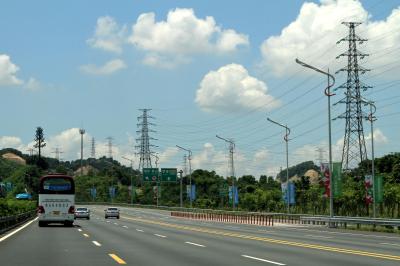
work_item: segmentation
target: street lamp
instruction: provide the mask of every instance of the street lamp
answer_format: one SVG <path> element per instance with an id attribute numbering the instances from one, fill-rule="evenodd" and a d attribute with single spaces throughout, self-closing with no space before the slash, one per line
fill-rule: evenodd
<path id="1" fill-rule="evenodd" d="M 336 94 L 330 93 L 330 88 L 335 84 L 335 80 L 334 76 L 329 73 L 329 69 L 328 68 L 328 72 L 323 71 L 317 68 L 307 64 L 303 62 L 296 58 L 295 61 L 300 65 L 304 67 L 309 68 L 313 70 L 322 74 L 326 75 L 328 79 L 328 84 L 324 92 L 325 94 L 328 98 L 328 117 L 329 145 L 329 165 L 330 187 L 330 217 L 332 218 L 334 214 L 333 206 L 333 202 L 332 171 L 333 167 L 332 160 L 332 146 L 331 125 L 331 109 L 330 98 Z M 334 80 L 333 81 L 332 84 L 330 83 L 330 79 Z M 330 226 L 332 226 L 330 222 Z"/>
<path id="2" fill-rule="evenodd" d="M 178 148 L 188 152 L 189 156 L 188 155 L 189 167 L 189 177 L 190 193 L 190 198 L 189 196 L 190 202 L 190 208 L 192 208 L 192 186 L 191 165 L 192 151 L 189 149 L 184 148 L 178 145 L 175 146 L 178 147 Z"/>
<path id="3" fill-rule="evenodd" d="M 290 133 L 290 129 L 285 125 L 279 123 L 270 119 L 271 118 L 267 118 L 267 120 L 275 124 L 284 128 L 285 128 L 286 132 L 284 139 L 286 143 L 286 161 L 287 165 L 286 174 L 287 179 L 286 183 L 287 185 L 286 189 L 287 197 L 287 212 L 290 213 L 290 203 L 289 178 L 289 172 L 288 167 L 289 169 L 288 156 L 288 143 L 289 139 L 288 137 Z"/>
<path id="4" fill-rule="evenodd" d="M 131 179 L 131 204 L 133 204 L 133 202 L 134 188 L 133 183 L 133 178 L 134 172 L 133 174 L 134 169 L 133 166 L 134 160 L 132 159 L 130 159 L 126 157 L 122 156 L 123 159 L 130 161 L 131 165 L 132 172 Z"/>

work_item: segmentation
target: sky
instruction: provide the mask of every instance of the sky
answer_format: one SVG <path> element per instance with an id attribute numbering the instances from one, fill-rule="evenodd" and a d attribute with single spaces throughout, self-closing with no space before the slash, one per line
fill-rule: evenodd
<path id="1" fill-rule="evenodd" d="M 192 167 L 213 170 L 224 177 L 228 175 L 228 144 L 215 135 L 235 141 L 234 165 L 236 175 L 276 175 L 280 168 L 286 166 L 284 132 L 282 128 L 267 121 L 267 117 L 286 125 L 291 129 L 289 144 L 289 166 L 308 160 L 318 161 L 321 149 L 323 159 L 327 161 L 328 139 L 327 98 L 323 93 L 327 77 L 294 63 L 296 58 L 333 74 L 348 64 L 345 57 L 335 58 L 347 50 L 347 42 L 335 43 L 348 34 L 348 28 L 341 22 L 352 21 L 363 22 L 356 29 L 356 35 L 369 40 L 356 47 L 368 55 L 358 63 L 370 70 L 359 77 L 362 82 L 373 87 L 362 92 L 362 97 L 376 102 L 377 110 L 374 126 L 375 158 L 399 150 L 400 80 L 400 0 L 337 0 L 303 1 L 295 0 L 267 1 L 259 0 L 237 1 L 150 1 L 14 1 L 2 2 L 0 21 L 0 94 L 2 114 L 0 118 L 0 148 L 16 148 L 25 153 L 32 147 L 36 126 L 43 127 L 47 144 L 43 151 L 46 156 L 55 157 L 56 147 L 62 152 L 60 156 L 63 160 L 74 160 L 80 158 L 80 141 L 79 128 L 84 128 L 84 158 L 90 157 L 92 137 L 96 143 L 96 157 L 107 155 L 107 137 L 113 137 L 113 158 L 128 166 L 130 162 L 122 157 L 133 158 L 136 169 L 140 158 L 136 154 L 138 122 L 142 107 L 151 109 L 154 151 L 158 154 L 160 167 L 176 167 L 182 170 L 184 151 L 177 149 L 176 144 L 193 151 Z M 333 159 L 340 162 L 345 128 L 344 119 L 335 119 L 332 124 Z M 334 104 L 345 97 L 343 89 L 337 89 L 332 98 L 332 118 L 345 113 L 345 104 Z M 371 157 L 371 134 L 369 121 L 363 121 L 368 157 Z M 335 88 L 346 82 L 346 72 L 335 73 Z M 362 107 L 367 114 L 369 106 Z"/>

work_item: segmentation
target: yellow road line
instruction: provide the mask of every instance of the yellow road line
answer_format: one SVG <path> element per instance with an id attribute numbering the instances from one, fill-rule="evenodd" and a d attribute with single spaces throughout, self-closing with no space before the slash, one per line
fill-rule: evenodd
<path id="1" fill-rule="evenodd" d="M 121 264 L 126 264 L 126 262 L 115 254 L 107 254 L 118 263 Z"/>
<path id="2" fill-rule="evenodd" d="M 400 256 L 393 255 L 380 253 L 376 253 L 359 250 L 347 249 L 321 245 L 312 244 L 282 240 L 269 238 L 246 235 L 235 233 L 227 231 L 222 231 L 206 229 L 198 227 L 180 225 L 162 222 L 151 220 L 127 217 L 125 216 L 120 216 L 123 218 L 134 221 L 146 223 L 159 225 L 167 227 L 198 232 L 216 235 L 224 236 L 228 236 L 238 238 L 278 244 L 300 247 L 334 252 L 341 253 L 371 257 L 383 259 L 400 261 Z"/>

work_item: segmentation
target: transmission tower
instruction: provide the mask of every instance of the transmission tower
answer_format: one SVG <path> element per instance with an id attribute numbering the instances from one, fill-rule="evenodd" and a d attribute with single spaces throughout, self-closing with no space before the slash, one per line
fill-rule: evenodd
<path id="1" fill-rule="evenodd" d="M 140 151 L 136 154 L 140 154 L 139 169 L 146 168 L 152 168 L 151 155 L 153 152 L 149 149 L 156 146 L 150 144 L 150 140 L 156 140 L 148 135 L 151 132 L 156 132 L 153 130 L 149 129 L 149 126 L 153 126 L 155 125 L 147 120 L 152 119 L 155 117 L 149 116 L 148 112 L 152 109 L 138 109 L 144 113 L 137 118 L 139 122 L 137 125 L 139 129 L 137 132 L 140 136 L 135 140 L 140 144 L 135 147 Z"/>
<path id="2" fill-rule="evenodd" d="M 336 118 L 346 119 L 344 142 L 342 154 L 342 166 L 344 170 L 348 170 L 358 166 L 359 163 L 367 159 L 367 155 L 364 136 L 363 123 L 363 119 L 364 115 L 362 110 L 361 91 L 365 91 L 371 87 L 366 85 L 359 80 L 359 76 L 371 70 L 366 69 L 359 65 L 358 61 L 369 55 L 357 50 L 357 43 L 360 44 L 368 40 L 359 37 L 355 33 L 355 28 L 362 23 L 356 22 L 343 22 L 343 24 L 349 28 L 349 35 L 336 42 L 338 44 L 344 41 L 348 42 L 348 50 L 336 57 L 339 58 L 343 56 L 347 57 L 348 62 L 346 67 L 338 70 L 336 73 L 343 71 L 347 72 L 347 81 L 337 88 L 345 89 L 345 97 L 337 103 L 346 103 L 346 112 Z"/>
<path id="3" fill-rule="evenodd" d="M 91 143 L 91 158 L 96 158 L 95 142 L 95 138 L 93 137 L 92 136 Z"/>
<path id="4" fill-rule="evenodd" d="M 112 147 L 113 143 L 112 145 L 113 138 L 111 137 L 107 137 L 106 140 L 107 140 L 108 154 L 108 158 L 112 158 L 113 157 L 112 152 Z"/>
<path id="5" fill-rule="evenodd" d="M 320 166 L 321 164 L 321 163 L 325 162 L 324 156 L 325 152 L 325 150 L 323 148 L 319 147 L 316 150 L 317 153 L 318 151 L 318 156 L 317 160 L 319 164 Z"/>
<path id="6" fill-rule="evenodd" d="M 60 154 L 62 154 L 63 153 L 60 148 L 56 147 L 54 151 L 52 153 L 56 154 L 55 155 L 55 157 L 59 162 L 60 160 Z"/>

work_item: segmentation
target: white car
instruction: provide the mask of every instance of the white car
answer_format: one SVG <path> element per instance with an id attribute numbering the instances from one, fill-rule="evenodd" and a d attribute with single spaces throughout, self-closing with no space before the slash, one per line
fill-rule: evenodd
<path id="1" fill-rule="evenodd" d="M 118 208 L 114 207 L 107 207 L 109 208 L 105 209 L 105 219 L 106 219 L 110 217 L 114 217 L 118 219 L 120 218 L 120 213 Z"/>
<path id="2" fill-rule="evenodd" d="M 75 210 L 74 217 L 75 219 L 80 218 L 86 218 L 88 221 L 90 218 L 90 210 L 88 208 L 84 207 L 79 207 Z"/>

